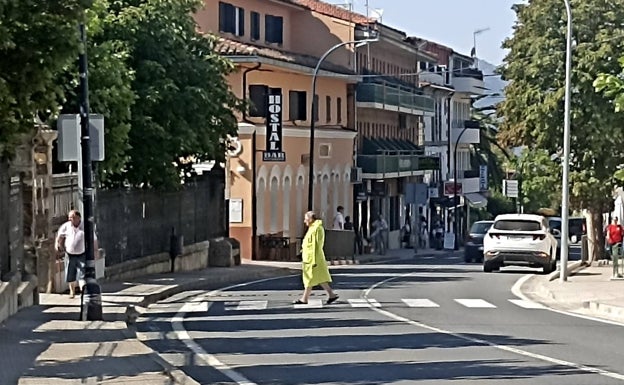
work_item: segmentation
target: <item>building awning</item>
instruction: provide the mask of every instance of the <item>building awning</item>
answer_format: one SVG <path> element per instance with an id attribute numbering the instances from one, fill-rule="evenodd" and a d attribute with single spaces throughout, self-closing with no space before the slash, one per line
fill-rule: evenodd
<path id="1" fill-rule="evenodd" d="M 464 196 L 470 206 L 477 208 L 483 208 L 487 207 L 487 205 L 488 201 L 486 197 L 481 194 L 477 193 L 466 193 Z"/>
<path id="2" fill-rule="evenodd" d="M 365 136 L 363 143 L 363 153 L 369 155 L 377 155 L 385 153 L 396 154 L 424 154 L 424 148 L 420 147 L 408 140 L 389 138 L 366 138 Z"/>

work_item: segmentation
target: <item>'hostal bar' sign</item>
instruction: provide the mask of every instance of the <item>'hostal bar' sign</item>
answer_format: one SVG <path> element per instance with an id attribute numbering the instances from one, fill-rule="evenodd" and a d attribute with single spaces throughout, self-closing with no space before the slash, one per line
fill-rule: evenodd
<path id="1" fill-rule="evenodd" d="M 275 161 L 282 162 L 286 160 L 285 152 L 282 151 L 282 100 L 281 89 L 277 88 L 269 88 L 268 94 L 266 128 L 266 149 L 263 153 L 263 161 Z"/>

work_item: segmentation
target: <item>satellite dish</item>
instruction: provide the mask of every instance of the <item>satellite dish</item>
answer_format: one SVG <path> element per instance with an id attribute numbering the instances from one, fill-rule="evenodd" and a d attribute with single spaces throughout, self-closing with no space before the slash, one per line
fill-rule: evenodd
<path id="1" fill-rule="evenodd" d="M 233 137 L 229 135 L 228 134 L 226 141 L 226 154 L 230 157 L 235 157 L 239 156 L 242 152 L 243 148 L 242 144 L 238 138 L 239 137 Z"/>

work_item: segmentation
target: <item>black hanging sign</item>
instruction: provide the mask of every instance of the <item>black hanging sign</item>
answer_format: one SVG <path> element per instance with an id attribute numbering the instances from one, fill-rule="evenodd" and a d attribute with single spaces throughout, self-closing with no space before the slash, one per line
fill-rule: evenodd
<path id="1" fill-rule="evenodd" d="M 267 96 L 268 100 L 267 102 L 266 135 L 266 148 L 263 154 L 263 161 L 268 162 L 282 162 L 286 161 L 285 151 L 283 153 L 282 142 L 283 137 L 282 128 L 282 96 L 280 88 L 269 88 Z"/>

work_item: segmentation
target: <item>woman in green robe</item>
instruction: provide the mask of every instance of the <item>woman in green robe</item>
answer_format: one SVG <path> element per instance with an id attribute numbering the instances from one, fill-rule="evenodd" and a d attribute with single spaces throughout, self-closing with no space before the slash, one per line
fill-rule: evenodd
<path id="1" fill-rule="evenodd" d="M 323 249 L 325 234 L 322 221 L 318 219 L 314 212 L 310 211 L 305 214 L 304 221 L 308 229 L 303 241 L 302 248 L 302 275 L 304 287 L 304 291 L 302 297 L 294 302 L 296 304 L 307 304 L 310 295 L 314 286 L 320 285 L 328 294 L 327 304 L 331 304 L 338 299 L 338 295 L 334 293 L 329 284 L 332 280 L 325 258 Z"/>

